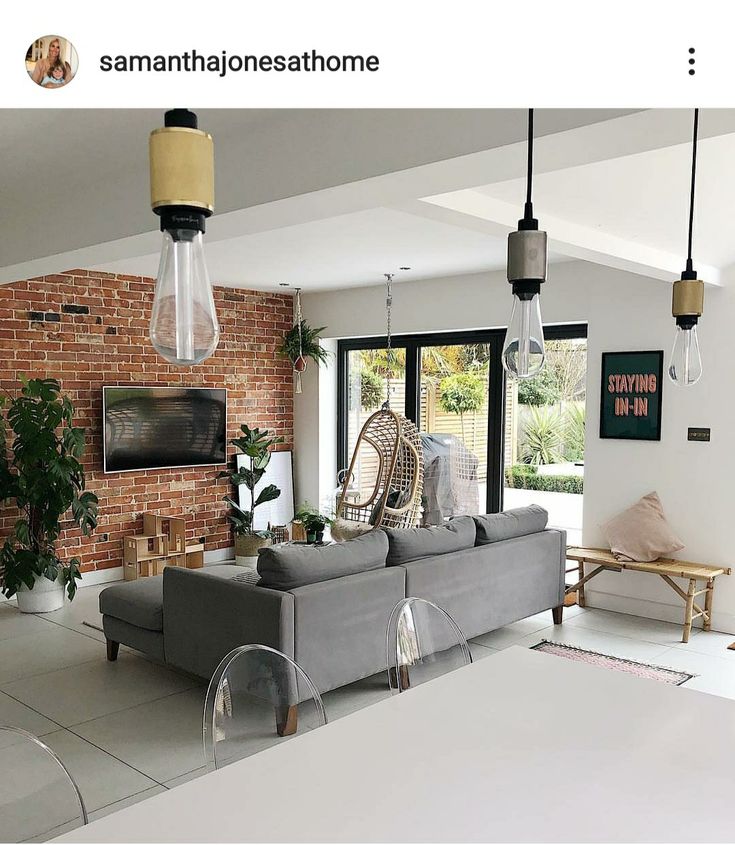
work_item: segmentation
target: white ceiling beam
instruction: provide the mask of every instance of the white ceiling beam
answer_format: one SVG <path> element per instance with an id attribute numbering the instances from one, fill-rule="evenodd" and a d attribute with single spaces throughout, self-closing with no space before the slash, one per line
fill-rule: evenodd
<path id="1" fill-rule="evenodd" d="M 643 243 L 634 242 L 544 213 L 540 223 L 549 236 L 549 249 L 571 258 L 589 261 L 668 282 L 678 278 L 683 268 L 683 256 L 647 246 Z M 517 228 L 520 206 L 495 199 L 478 191 L 466 190 L 401 205 L 401 210 L 441 222 L 485 232 L 489 235 L 503 237 Z M 718 286 L 722 284 L 720 269 L 709 265 L 698 264 L 699 274 L 707 283 Z"/>

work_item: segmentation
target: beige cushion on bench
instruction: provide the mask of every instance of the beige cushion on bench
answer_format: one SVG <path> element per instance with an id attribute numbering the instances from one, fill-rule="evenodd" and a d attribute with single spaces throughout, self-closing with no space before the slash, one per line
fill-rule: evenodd
<path id="1" fill-rule="evenodd" d="M 646 562 L 655 561 L 660 557 L 680 550 L 685 547 L 671 528 L 665 517 L 662 505 L 656 492 L 651 492 L 639 500 L 636 504 L 619 514 L 601 527 L 613 554 L 619 559 Z"/>

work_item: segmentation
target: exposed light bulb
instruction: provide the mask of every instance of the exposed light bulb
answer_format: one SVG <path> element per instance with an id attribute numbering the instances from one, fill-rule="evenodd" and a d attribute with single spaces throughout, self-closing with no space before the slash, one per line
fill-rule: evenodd
<path id="1" fill-rule="evenodd" d="M 697 333 L 696 323 L 690 326 L 678 324 L 668 371 L 672 382 L 681 386 L 688 386 L 697 382 L 702 374 L 702 364 Z"/>
<path id="2" fill-rule="evenodd" d="M 217 318 L 212 290 L 204 258 L 202 232 L 190 229 L 170 229 L 163 232 L 163 245 L 158 272 L 149 334 L 153 345 L 159 354 L 171 363 L 182 366 L 196 365 L 210 356 L 218 344 L 220 330 Z"/>
<path id="3" fill-rule="evenodd" d="M 510 233 L 508 239 L 507 279 L 512 286 L 513 306 L 501 356 L 503 366 L 510 377 L 517 379 L 525 379 L 535 377 L 544 366 L 545 358 L 544 338 L 540 307 L 540 289 L 546 279 L 547 265 L 547 233 L 538 229 L 538 220 L 534 217 L 532 200 L 533 146 L 533 109 L 528 110 L 528 162 L 526 199 L 523 218 L 518 221 L 518 230 Z"/>
<path id="4" fill-rule="evenodd" d="M 502 364 L 511 377 L 519 379 L 533 378 L 543 369 L 545 358 L 544 338 L 540 307 L 540 294 L 514 294 L 512 311 L 502 352 Z"/>
<path id="5" fill-rule="evenodd" d="M 703 312 L 704 300 L 704 282 L 698 279 L 693 263 L 692 252 L 694 225 L 699 109 L 694 109 L 691 178 L 687 254 L 686 265 L 680 279 L 674 282 L 672 292 L 672 314 L 676 321 L 677 328 L 668 371 L 671 381 L 675 384 L 685 387 L 695 384 L 702 376 L 702 364 L 697 333 L 697 324 Z"/>
<path id="6" fill-rule="evenodd" d="M 201 363 L 213 353 L 219 341 L 219 328 L 210 281 L 204 257 L 203 236 L 206 218 L 212 214 L 214 207 L 214 171 L 213 142 L 210 135 L 199 129 L 196 114 L 186 109 L 173 109 L 165 113 L 165 126 L 152 132 L 150 137 L 151 207 L 159 217 L 163 240 L 149 333 L 153 346 L 162 357 L 177 366 L 191 366 Z"/>

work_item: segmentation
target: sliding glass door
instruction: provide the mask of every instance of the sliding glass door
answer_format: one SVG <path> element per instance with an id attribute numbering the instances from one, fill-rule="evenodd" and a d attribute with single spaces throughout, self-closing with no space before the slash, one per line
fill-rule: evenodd
<path id="1" fill-rule="evenodd" d="M 384 338 L 351 339 L 338 343 L 338 466 L 347 469 L 362 425 L 389 397 L 390 407 L 415 422 L 421 432 L 425 458 L 424 517 L 426 524 L 438 524 L 450 517 L 468 513 L 497 512 L 504 508 L 504 492 L 510 508 L 522 492 L 512 481 L 524 472 L 517 466 L 525 461 L 527 413 L 520 411 L 519 384 L 506 379 L 500 359 L 505 330 L 493 330 L 400 336 L 393 339 L 390 355 Z M 569 364 L 568 383 L 576 377 L 582 347 L 586 366 L 586 326 L 546 328 L 550 351 L 561 342 L 560 353 L 554 352 L 554 372 Z M 371 490 L 375 479 L 372 450 L 368 450 L 356 460 L 353 484 L 356 493 Z M 585 397 L 579 394 L 580 379 L 567 393 L 571 393 L 564 411 L 570 422 Z M 563 343 L 571 344 L 569 356 Z M 565 455 L 572 461 L 572 451 Z"/>
<path id="2" fill-rule="evenodd" d="M 567 530 L 569 544 L 580 545 L 582 538 L 582 505 L 583 501 L 587 354 L 587 336 L 567 330 L 564 337 L 558 332 L 546 341 L 546 364 L 538 377 L 520 382 L 509 381 L 506 399 L 504 461 L 504 508 L 510 508 L 535 503 L 545 508 L 549 514 L 549 525 Z"/>

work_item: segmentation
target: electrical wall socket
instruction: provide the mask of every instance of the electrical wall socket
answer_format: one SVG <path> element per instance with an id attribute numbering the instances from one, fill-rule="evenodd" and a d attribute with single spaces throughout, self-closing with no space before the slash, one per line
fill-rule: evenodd
<path id="1" fill-rule="evenodd" d="M 694 427 L 689 427 L 687 439 L 694 442 L 710 442 L 710 435 L 711 431 L 710 428 Z"/>

